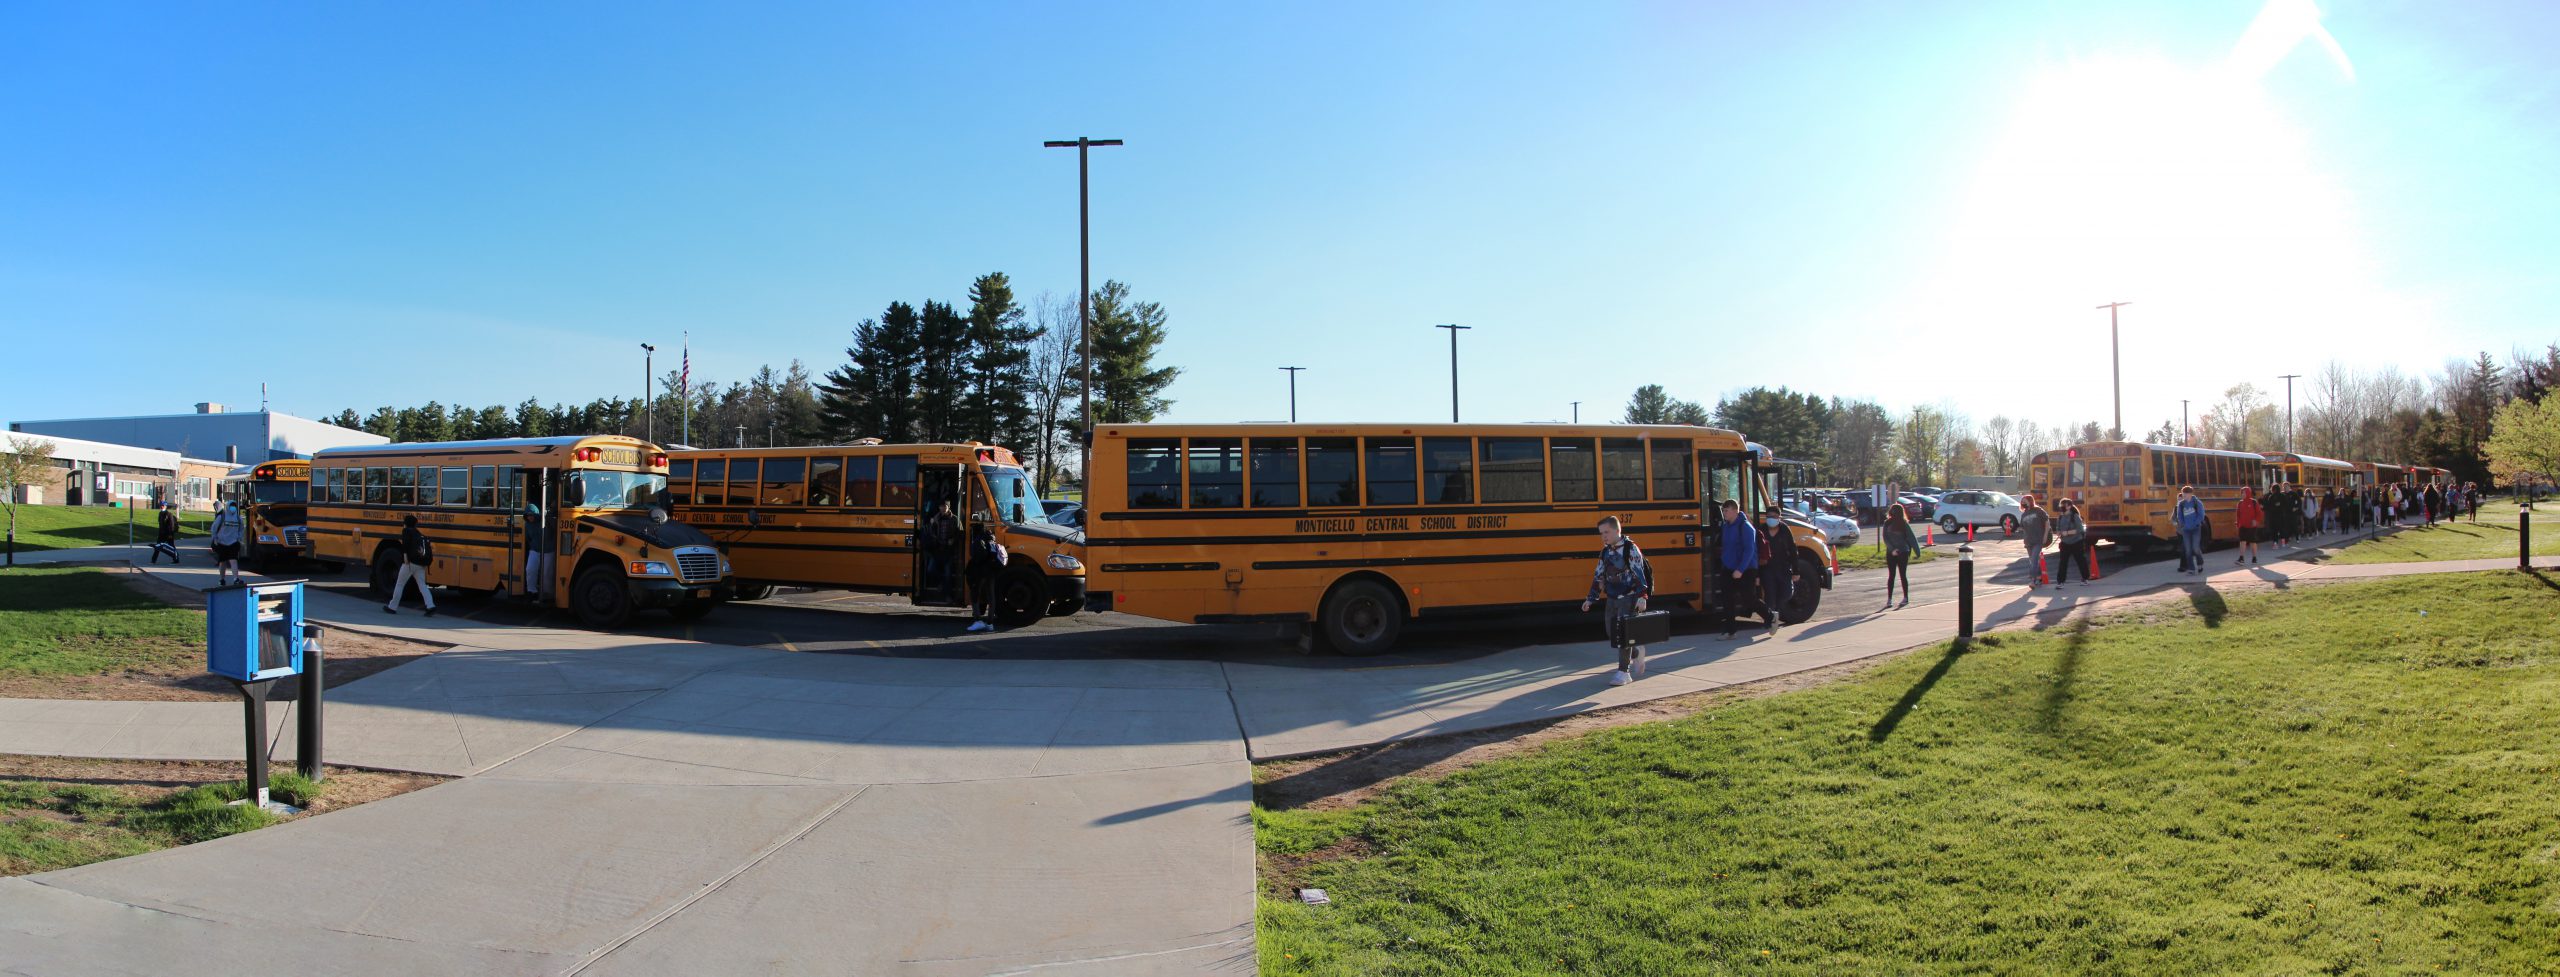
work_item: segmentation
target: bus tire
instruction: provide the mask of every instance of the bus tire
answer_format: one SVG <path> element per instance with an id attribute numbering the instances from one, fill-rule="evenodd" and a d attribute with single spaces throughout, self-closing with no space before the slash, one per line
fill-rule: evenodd
<path id="1" fill-rule="evenodd" d="M 1323 602 L 1319 622 L 1320 635 L 1335 652 L 1348 656 L 1368 656 L 1383 653 L 1392 647 L 1401 630 L 1405 610 L 1396 592 L 1374 578 L 1352 578 L 1336 585 Z"/>
<path id="2" fill-rule="evenodd" d="M 1824 565 L 1809 555 L 1798 555 L 1791 591 L 1780 615 L 1782 622 L 1789 625 L 1800 624 L 1810 619 L 1817 611 L 1820 603 L 1821 583 Z"/>
<path id="3" fill-rule="evenodd" d="M 670 614 L 679 621 L 694 621 L 702 618 L 723 602 L 717 599 L 687 597 L 669 609 Z"/>
<path id="4" fill-rule="evenodd" d="M 573 580 L 571 591 L 571 607 L 585 626 L 600 630 L 615 630 L 624 626 L 633 614 L 624 575 L 611 565 L 598 563 L 581 570 Z"/>
<path id="5" fill-rule="evenodd" d="M 993 588 L 989 611 L 996 624 L 1009 627 L 1017 627 L 1036 623 L 1044 617 L 1049 607 L 1045 597 L 1046 585 L 1040 571 L 1025 568 L 1000 573 L 991 583 Z"/>
<path id="6" fill-rule="evenodd" d="M 388 599 L 391 595 L 401 563 L 401 557 L 395 548 L 387 545 L 377 551 L 370 564 L 369 589 L 374 595 Z"/>
<path id="7" fill-rule="evenodd" d="M 771 596 L 775 588 L 769 584 L 743 584 L 736 587 L 732 599 L 738 601 L 756 601 L 765 599 Z"/>

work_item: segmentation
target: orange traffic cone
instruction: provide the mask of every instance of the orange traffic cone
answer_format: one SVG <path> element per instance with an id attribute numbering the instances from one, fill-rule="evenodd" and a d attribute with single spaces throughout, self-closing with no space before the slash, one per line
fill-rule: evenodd
<path id="1" fill-rule="evenodd" d="M 2088 546 L 2088 580 L 2093 581 L 2100 579 L 2098 558 L 2095 553 L 2094 542 Z"/>
<path id="2" fill-rule="evenodd" d="M 2037 583 L 2041 585 L 2050 583 L 2047 571 L 2045 556 L 2041 551 L 2035 554 Z"/>
<path id="3" fill-rule="evenodd" d="M 1923 545 L 1934 546 L 1934 523 L 1929 523 L 1926 528 L 1927 542 Z"/>

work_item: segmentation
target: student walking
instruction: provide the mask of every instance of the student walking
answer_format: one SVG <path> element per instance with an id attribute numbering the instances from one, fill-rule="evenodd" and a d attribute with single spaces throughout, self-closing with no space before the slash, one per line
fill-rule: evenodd
<path id="1" fill-rule="evenodd" d="M 2080 561 L 2086 558 L 2087 538 L 2086 524 L 2080 513 L 2078 501 L 2064 498 L 2057 503 L 2059 513 L 2054 526 L 2060 545 L 2058 571 L 2054 576 L 2054 586 L 2059 588 L 2067 583 L 2074 568 L 2079 567 L 2084 587 L 2089 583 L 2087 565 Z"/>
<path id="2" fill-rule="evenodd" d="M 2201 572 L 2203 534 L 2207 524 L 2207 513 L 2199 498 L 2195 495 L 2193 486 L 2187 485 L 2180 488 L 2173 510 L 2173 522 L 2180 537 L 2180 573 L 2193 574 Z"/>
<path id="3" fill-rule="evenodd" d="M 1896 504 L 1889 508 L 1881 533 L 1886 550 L 1886 591 L 1884 609 L 1894 609 L 1894 585 L 1898 579 L 1901 584 L 1902 598 L 1901 606 L 1907 607 L 1911 595 L 1908 577 L 1908 566 L 1918 542 L 1910 526 L 1904 505 Z"/>
<path id="4" fill-rule="evenodd" d="M 1727 576 L 1725 582 L 1727 638 L 1734 636 L 1736 623 L 1741 615 L 1743 595 L 1753 588 L 1753 576 L 1758 569 L 1761 545 L 1758 531 L 1742 518 L 1738 501 L 1726 500 L 1721 508 L 1723 522 L 1720 531 L 1720 563 Z"/>
<path id="5" fill-rule="evenodd" d="M 2030 494 L 2022 498 L 2019 534 L 2025 545 L 2028 568 L 2028 585 L 2031 590 L 2043 584 L 2046 574 L 2046 549 L 2051 542 L 2052 519 L 2035 495 Z"/>
<path id="6" fill-rule="evenodd" d="M 239 564 L 244 542 L 245 523 L 235 501 L 225 500 L 216 513 L 211 527 L 210 542 L 218 573 L 218 586 L 228 586 L 242 582 Z"/>
<path id="7" fill-rule="evenodd" d="M 1620 639 L 1626 617 L 1644 613 L 1649 595 L 1649 572 L 1639 547 L 1623 534 L 1616 516 L 1605 516 L 1597 524 L 1602 543 L 1591 587 L 1580 607 L 1587 613 L 1596 602 L 1605 602 L 1604 633 L 1618 655 L 1618 664 L 1607 681 L 1617 687 L 1645 674 L 1644 652 Z M 1735 520 L 1739 510 L 1729 501 L 1725 508 L 1727 519 L 1725 533 L 1728 539 L 1738 538 L 1737 527 L 1748 529 Z"/>
<path id="8" fill-rule="evenodd" d="M 2316 537 L 2321 534 L 2324 509 L 2320 495 L 2302 490 L 2299 494 L 2302 508 L 2302 535 L 2306 537 Z"/>
<path id="9" fill-rule="evenodd" d="M 2425 512 L 2425 523 L 2432 528 L 2439 515 L 2446 512 L 2443 493 L 2438 486 L 2431 484 L 2424 489 L 2421 503 Z"/>
<path id="10" fill-rule="evenodd" d="M 1007 560 L 1007 551 L 994 537 L 984 522 L 973 520 L 968 547 L 968 562 L 965 572 L 973 621 L 965 629 L 971 633 L 992 632 L 995 627 L 988 619 L 990 601 L 995 581 Z"/>
<path id="11" fill-rule="evenodd" d="M 176 545 L 180 534 L 180 521 L 173 504 L 162 503 L 157 514 L 157 534 L 152 549 L 151 563 L 155 565 L 165 556 L 173 565 L 181 563 Z"/>
<path id="12" fill-rule="evenodd" d="M 2266 534 L 2266 514 L 2253 489 L 2244 486 L 2236 515 L 2241 552 L 2234 564 L 2257 562 L 2258 544 Z"/>
<path id="13" fill-rule="evenodd" d="M 399 546 L 401 558 L 397 576 L 391 590 L 390 600 L 385 605 L 385 613 L 396 614 L 408 586 L 414 579 L 424 607 L 424 617 L 434 617 L 437 611 L 426 572 L 433 561 L 432 542 L 419 530 L 416 515 L 404 516 Z"/>
<path id="14" fill-rule="evenodd" d="M 1783 523 L 1783 510 L 1773 505 L 1763 514 L 1758 554 L 1764 618 L 1767 630 L 1773 634 L 1780 626 L 1782 608 L 1791 600 L 1793 567 L 1792 546 L 1789 534 Z"/>
<path id="15" fill-rule="evenodd" d="M 523 571 L 522 587 L 524 599 L 531 603 L 543 603 L 549 592 L 554 571 L 554 552 L 556 544 L 541 505 L 528 502 L 523 517 L 523 527 L 526 539 L 526 553 Z"/>

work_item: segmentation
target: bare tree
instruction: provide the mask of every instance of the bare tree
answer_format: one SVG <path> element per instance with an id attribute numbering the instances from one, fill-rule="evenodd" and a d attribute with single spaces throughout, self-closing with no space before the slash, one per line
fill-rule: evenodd
<path id="1" fill-rule="evenodd" d="M 1073 455 L 1066 440 L 1061 415 L 1068 395 L 1072 390 L 1071 375 L 1078 363 L 1079 326 L 1075 304 L 1045 291 L 1029 305 L 1031 325 L 1042 332 L 1032 345 L 1029 372 L 1034 382 L 1031 403 L 1040 432 L 1033 452 L 1036 458 L 1038 489 L 1044 496 L 1056 482 L 1056 474 L 1065 458 Z"/>
<path id="2" fill-rule="evenodd" d="M 1973 440 L 1973 427 L 1970 418 L 1954 408 L 1951 404 L 1942 403 L 1935 409 L 1941 420 L 1932 450 L 1938 462 L 1937 467 L 1951 487 L 1961 475 L 1970 473 L 1962 470 L 1959 464 Z"/>

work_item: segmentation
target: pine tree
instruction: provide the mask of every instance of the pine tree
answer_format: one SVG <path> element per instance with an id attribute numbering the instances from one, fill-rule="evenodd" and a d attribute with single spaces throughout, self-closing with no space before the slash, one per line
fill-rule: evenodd
<path id="1" fill-rule="evenodd" d="M 544 437 L 551 433 L 550 413 L 544 409 L 537 398 L 528 397 L 516 407 L 513 419 L 516 437 Z"/>
<path id="2" fill-rule="evenodd" d="M 789 363 L 778 392 L 778 412 L 786 443 L 797 445 L 820 443 L 828 439 L 824 438 L 817 397 L 807 370 L 796 357 Z"/>
<path id="3" fill-rule="evenodd" d="M 357 412 L 352 409 L 344 409 L 328 421 L 331 423 L 342 428 L 355 429 L 362 429 L 363 423 Z"/>
<path id="4" fill-rule="evenodd" d="M 1662 385 L 1648 384 L 1639 387 L 1631 397 L 1623 418 L 1623 424 L 1663 424 L 1669 419 L 1672 403 Z"/>
<path id="5" fill-rule="evenodd" d="M 970 333 L 968 321 L 950 304 L 927 299 L 919 319 L 918 364 L 914 394 L 920 439 L 929 442 L 961 441 L 967 424 L 964 414 L 969 387 Z"/>
<path id="6" fill-rule="evenodd" d="M 1032 343 L 1042 335 L 1042 330 L 1025 326 L 1025 312 L 1016 301 L 1007 276 L 999 271 L 979 277 L 971 286 L 968 318 L 972 355 L 971 365 L 973 388 L 966 417 L 974 436 L 1021 451 L 1030 449 L 1039 432 L 1030 408 L 1033 380 L 1029 370 Z"/>
<path id="7" fill-rule="evenodd" d="M 910 439 L 915 432 L 914 396 L 920 323 L 913 307 L 901 302 L 891 303 L 880 320 L 865 320 L 854 329 L 854 344 L 846 349 L 848 363 L 827 373 L 818 388 L 818 421 L 828 440 L 843 441 L 872 436 L 893 442 Z"/>
<path id="8" fill-rule="evenodd" d="M 1172 402 L 1162 394 L 1179 375 L 1179 367 L 1156 367 L 1153 361 L 1166 337 L 1166 315 L 1159 303 L 1132 303 L 1127 285 L 1109 280 L 1094 295 L 1089 314 L 1091 318 L 1096 423 L 1141 423 L 1153 420 L 1170 408 Z"/>

